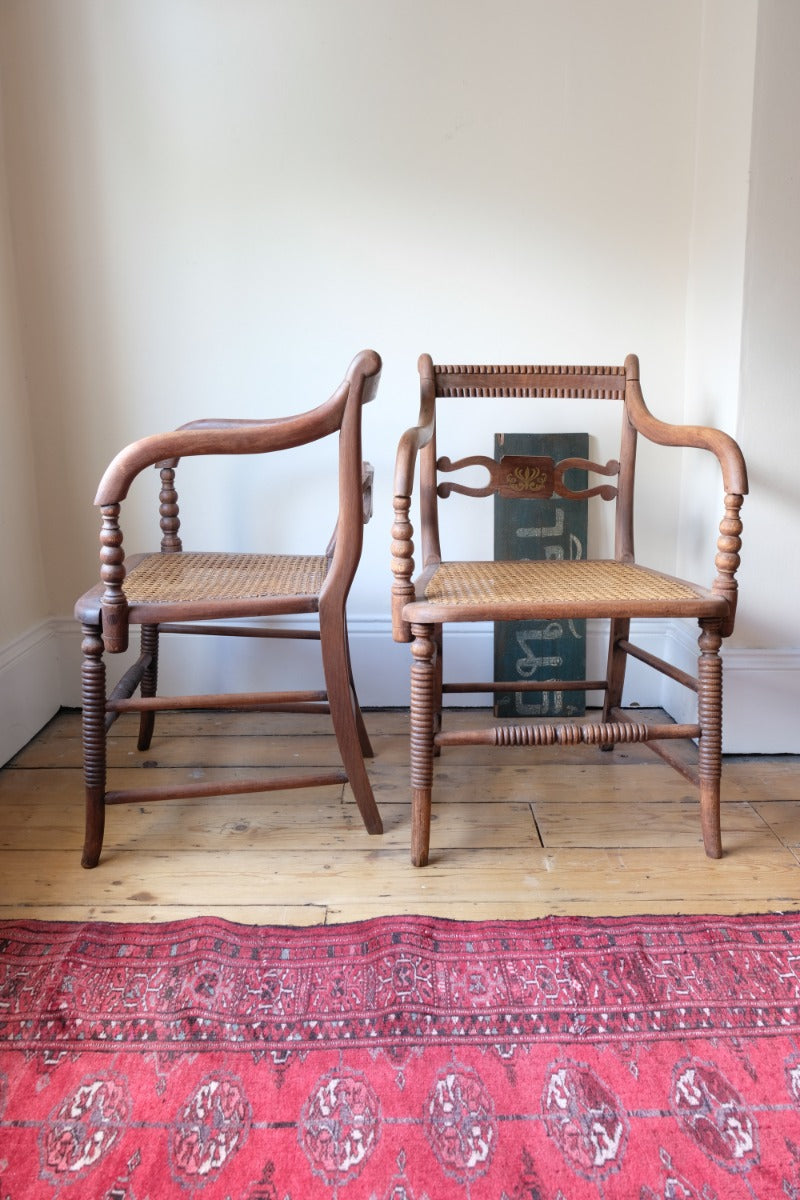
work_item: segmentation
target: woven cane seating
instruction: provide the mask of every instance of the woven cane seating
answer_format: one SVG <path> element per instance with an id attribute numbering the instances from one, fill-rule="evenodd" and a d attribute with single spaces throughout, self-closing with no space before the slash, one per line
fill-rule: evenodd
<path id="1" fill-rule="evenodd" d="M 375 396 L 381 369 L 380 357 L 366 350 L 354 359 L 337 391 L 319 407 L 281 420 L 203 420 L 133 443 L 116 456 L 102 478 L 95 502 L 102 514 L 100 582 L 77 601 L 75 612 L 83 631 L 82 695 L 86 825 L 82 865 L 96 867 L 102 850 L 106 807 L 124 803 L 349 783 L 369 833 L 383 832 L 363 758 L 373 753 L 354 686 L 346 622 L 346 602 L 360 558 L 364 524 L 371 514 L 372 468 L 361 460 L 361 407 Z M 193 780 L 154 787 L 107 790 L 106 734 L 121 713 L 139 712 L 138 749 L 150 748 L 157 711 L 200 710 L 329 712 L 342 761 L 341 768 L 210 782 Z M 331 478 L 333 494 L 314 496 L 325 523 L 335 518 L 335 529 L 327 548 L 313 554 L 184 551 L 175 478 L 179 459 L 195 456 L 264 455 L 265 468 L 272 468 L 281 454 L 333 437 L 334 470 L 314 474 Z M 320 640 L 325 689 L 167 696 L 157 694 L 159 643 L 162 634 Z M 159 468 L 160 550 L 126 557 L 122 544 L 121 511 L 132 483 L 147 467 Z M 104 654 L 127 651 L 131 626 L 140 626 L 140 655 L 107 694 Z M 314 629 L 295 623 L 262 624 L 259 619 L 315 613 Z M 280 526 L 286 495 L 274 495 L 269 521 Z"/>
<path id="2" fill-rule="evenodd" d="M 418 424 L 403 435 L 398 448 L 394 492 L 392 621 L 394 641 L 412 643 L 410 724 L 411 728 L 412 862 L 421 867 L 429 858 L 434 759 L 448 746 L 474 744 L 527 746 L 588 744 L 611 750 L 616 743 L 644 742 L 698 787 L 703 845 L 709 857 L 721 857 L 720 806 L 722 695 L 721 641 L 733 632 L 742 526 L 739 513 L 747 487 L 746 467 L 739 447 L 729 436 L 713 428 L 665 424 L 651 415 L 643 400 L 636 355 L 613 367 L 435 365 L 428 354 L 419 358 L 421 404 Z M 715 454 L 721 468 L 724 496 L 715 556 L 706 587 L 653 570 L 635 562 L 633 531 L 635 455 L 638 435 L 662 446 L 700 448 Z M 455 493 L 472 498 L 497 495 L 603 501 L 615 505 L 613 552 L 601 560 L 554 558 L 541 561 L 448 561 L 441 548 L 439 504 Z M 570 399 L 616 401 L 621 411 L 620 457 L 601 464 L 584 459 L 546 460 L 511 456 L 498 462 L 479 453 L 453 462 L 437 448 L 444 418 L 453 407 L 459 431 L 470 428 L 469 404 L 492 405 L 505 398 L 544 400 L 551 411 Z M 446 681 L 443 667 L 444 626 L 474 622 L 532 620 L 565 622 L 581 618 L 607 620 L 609 640 L 606 674 L 601 679 Z M 523 724 L 495 723 L 486 729 L 446 730 L 443 721 L 443 696 L 448 693 L 553 692 L 567 689 L 601 692 L 604 701 L 600 720 L 568 721 L 537 720 Z M 627 660 L 632 657 L 697 695 L 697 719 L 690 722 L 634 719 L 621 705 Z M 699 624 L 699 656 L 694 675 L 631 641 L 631 622 L 689 617 Z M 411 507 L 417 473 L 421 570 L 416 578 Z M 489 479 L 483 486 L 456 482 L 458 471 L 484 469 Z M 574 468 L 587 471 L 590 487 L 571 492 L 568 471 Z M 697 742 L 696 753 L 682 753 L 677 743 Z"/>

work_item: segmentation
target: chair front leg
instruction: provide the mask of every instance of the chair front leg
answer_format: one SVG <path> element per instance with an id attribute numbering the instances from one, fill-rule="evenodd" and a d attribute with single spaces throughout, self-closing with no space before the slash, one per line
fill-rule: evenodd
<path id="1" fill-rule="evenodd" d="M 442 728 L 443 714 L 443 627 L 440 623 L 433 630 L 435 646 L 432 709 L 433 729 L 435 733 L 440 732 Z M 441 752 L 439 747 L 435 745 L 431 751 L 434 758 L 439 756 Z"/>
<path id="2" fill-rule="evenodd" d="M 433 773 L 436 672 L 435 659 L 436 639 L 434 626 L 427 624 L 412 624 L 411 629 L 413 639 L 412 648 L 410 727 L 411 734 L 412 842 L 411 858 L 414 866 L 427 865 L 429 853 L 432 785 Z"/>
<path id="3" fill-rule="evenodd" d="M 106 733 L 105 729 L 106 673 L 103 658 L 104 647 L 99 628 L 92 624 L 83 624 L 82 661 L 82 734 L 85 792 L 85 838 L 82 859 L 82 867 L 91 868 L 97 866 L 102 848 L 104 834 L 106 775 Z"/>
<path id="4" fill-rule="evenodd" d="M 702 833 L 705 852 L 710 858 L 720 858 L 722 854 L 720 818 L 720 794 L 722 735 L 722 663 L 719 652 L 721 644 L 721 624 L 719 620 L 701 621 L 699 641 L 700 655 L 698 666 L 698 722 L 701 728 L 698 751 L 698 768 Z"/>

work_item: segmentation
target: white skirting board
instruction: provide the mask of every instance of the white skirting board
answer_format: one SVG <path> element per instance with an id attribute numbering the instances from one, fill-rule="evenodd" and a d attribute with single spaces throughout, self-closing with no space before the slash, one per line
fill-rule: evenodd
<path id="1" fill-rule="evenodd" d="M 758 754 L 800 753 L 800 722 L 797 715 L 800 708 L 800 649 L 754 649 L 727 647 L 723 642 L 723 753 Z M 674 622 L 669 632 L 666 657 L 676 665 L 696 674 L 697 650 L 696 626 Z M 665 679 L 662 706 L 678 721 L 693 721 L 697 715 L 694 697 L 684 688 Z"/>
<path id="2" fill-rule="evenodd" d="M 44 622 L 0 650 L 0 764 L 17 752 L 62 707 L 80 707 L 80 632 L 77 623 L 67 618 Z M 726 753 L 800 753 L 800 724 L 796 715 L 800 698 L 800 649 L 736 649 L 724 649 L 724 749 Z M 159 671 L 161 692 L 268 689 L 272 687 L 321 688 L 319 649 L 315 643 L 259 642 L 228 638 L 220 654 L 218 638 L 166 637 Z M 405 707 L 409 704 L 410 646 L 392 642 L 388 616 L 356 617 L 349 622 L 354 674 L 363 707 Z M 624 704 L 664 708 L 677 720 L 693 720 L 694 696 L 634 661 L 630 663 L 624 698 Z M 448 629 L 445 644 L 447 669 L 462 679 L 489 678 L 493 667 L 493 633 L 490 625 Z M 663 654 L 685 670 L 694 671 L 696 640 L 694 629 L 677 622 L 651 622 L 632 627 L 632 639 L 655 654 Z M 603 674 L 606 655 L 605 630 L 590 623 L 587 633 L 588 675 Z M 136 652 L 123 656 L 107 656 L 109 679 L 114 682 Z M 460 705 L 490 704 L 488 696 L 452 696 L 449 702 Z"/>
<path id="3" fill-rule="evenodd" d="M 57 713 L 63 702 L 60 670 L 59 637 L 53 622 L 44 622 L 0 648 L 0 765 L 4 763 L 16 753 Z"/>

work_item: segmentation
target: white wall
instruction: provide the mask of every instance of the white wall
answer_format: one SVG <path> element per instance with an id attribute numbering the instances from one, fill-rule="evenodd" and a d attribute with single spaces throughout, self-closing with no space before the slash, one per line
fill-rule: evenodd
<path id="1" fill-rule="evenodd" d="M 31 624 L 46 615 L 35 482 L 35 464 L 26 404 L 26 390 L 17 311 L 14 257 L 8 214 L 5 160 L 2 150 L 2 127 L 0 123 L 0 403 L 2 407 L 2 438 L 0 442 L 0 536 L 2 540 L 3 584 L 3 603 L 0 609 L 0 645 L 25 631 Z"/>
<path id="2" fill-rule="evenodd" d="M 800 120 L 800 79 L 797 69 L 797 53 L 800 46 L 800 6 L 788 0 L 765 0 L 760 9 L 754 107 L 751 188 L 747 240 L 747 291 L 743 322 L 742 379 L 738 433 L 753 463 L 752 494 L 746 506 L 753 546 L 742 566 L 742 587 L 760 591 L 759 580 L 772 577 L 773 583 L 762 603 L 745 611 L 739 632 L 742 643 L 751 647 L 795 646 L 798 640 L 797 597 L 800 592 L 800 534 L 798 526 L 799 485 L 796 449 L 800 443 L 800 372 L 798 368 L 798 317 L 800 313 Z M 774 396 L 786 398 L 775 413 Z"/>
<path id="3" fill-rule="evenodd" d="M 416 413 L 416 357 L 425 348 L 443 360 L 571 357 L 617 362 L 632 348 L 640 352 L 654 400 L 680 415 L 686 247 L 690 222 L 699 11 L 697 4 L 589 3 L 511 0 L 489 6 L 452 0 L 376 4 L 371 0 L 184 2 L 13 0 L 4 11 L 13 208 L 26 314 L 26 350 L 37 443 L 54 434 L 39 476 L 59 612 L 66 612 L 95 569 L 92 486 L 113 450 L 143 432 L 222 409 L 249 415 L 289 410 L 330 392 L 354 352 L 371 344 L 385 357 L 384 385 L 366 425 L 367 446 L 378 472 L 377 514 L 354 595 L 354 611 L 384 612 L 387 600 L 387 510 L 394 445 Z M 674 557 L 674 527 L 662 531 L 667 558 Z"/>
<path id="4" fill-rule="evenodd" d="M 800 109 L 800 78 L 795 67 L 800 46 L 800 7 L 791 0 L 762 0 L 758 3 L 706 0 L 703 38 L 695 208 L 687 310 L 687 419 L 722 426 L 737 437 L 747 458 L 751 490 L 743 508 L 744 533 L 737 628 L 725 651 L 725 747 L 764 752 L 800 749 L 797 713 L 800 696 L 800 661 L 796 599 L 800 585 L 800 539 L 796 529 L 800 486 L 791 448 L 800 440 L 796 346 L 800 295 L 800 132 L 794 116 Z M 701 544 L 719 518 L 716 472 L 687 456 L 679 566 L 694 578 Z M 682 646 L 687 657 L 692 648 L 688 637 Z"/>
<path id="5" fill-rule="evenodd" d="M 111 454 L 131 438 L 203 414 L 273 415 L 311 405 L 331 391 L 355 351 L 373 345 L 385 358 L 382 386 L 365 419 L 366 452 L 376 467 L 375 513 L 350 605 L 366 703 L 404 703 L 409 652 L 387 641 L 392 468 L 397 438 L 417 413 L 416 357 L 424 349 L 443 361 L 620 361 L 630 349 L 640 354 L 647 398 L 656 414 L 680 421 L 685 404 L 732 424 L 738 372 L 748 121 L 752 109 L 755 0 L 560 0 L 416 0 L 377 4 L 372 0 L 114 0 L 6 0 L 0 9 L 0 61 L 19 310 L 52 611 L 65 631 L 74 598 L 95 577 L 97 519 L 91 505 L 95 482 Z M 655 468 L 644 454 L 638 539 L 649 560 L 670 569 L 688 552 L 678 542 L 681 472 Z M 217 542 L 257 535 L 262 517 L 254 505 L 232 531 L 230 485 L 224 505 L 203 505 L 204 532 Z M 713 325 L 715 392 L 685 386 Z M 137 508 L 125 529 L 129 549 L 151 524 Z M 729 182 L 735 198 L 719 229 L 713 218 Z M 755 579 L 742 609 L 759 611 Z M 489 447 L 497 419 L 489 413 L 482 435 Z"/>
<path id="6" fill-rule="evenodd" d="M 703 7 L 694 171 L 694 198 L 688 261 L 686 374 L 684 419 L 689 422 L 714 425 L 736 435 L 737 430 L 743 315 L 757 15 L 758 11 L 752 0 L 707 0 Z M 682 534 L 679 559 L 691 579 L 702 566 L 701 547 L 714 535 L 722 514 L 719 472 L 712 457 L 699 452 L 686 455 L 682 531 L 696 531 L 697 536 Z M 702 472 L 704 488 L 697 489 L 697 472 Z M 699 491 L 699 504 L 691 503 Z"/>
<path id="7" fill-rule="evenodd" d="M 3 146 L 2 101 L 0 96 L 0 429 L 0 560 L 3 580 L 0 584 L 0 764 L 59 708 L 57 649 L 46 621 L 49 615 L 41 555 L 42 538 L 37 504 L 36 465 L 28 416 L 26 382 L 20 335 L 14 254 L 9 218 L 6 167 Z"/>
<path id="8" fill-rule="evenodd" d="M 800 371 L 798 367 L 798 320 L 800 316 L 800 96 L 800 73 L 796 70 L 800 48 L 800 6 L 791 0 L 761 0 L 759 7 L 749 205 L 746 252 L 746 282 L 742 332 L 741 386 L 737 433 L 749 461 L 751 490 L 746 506 L 747 554 L 743 556 L 740 584 L 742 595 L 754 598 L 742 606 L 735 644 L 746 649 L 755 669 L 750 677 L 750 704 L 732 705 L 728 717 L 740 741 L 754 738 L 753 696 L 769 696 L 769 722 L 759 744 L 777 751 L 798 744 L 800 695 L 798 597 L 800 590 L 800 477 L 796 453 L 800 442 Z"/>

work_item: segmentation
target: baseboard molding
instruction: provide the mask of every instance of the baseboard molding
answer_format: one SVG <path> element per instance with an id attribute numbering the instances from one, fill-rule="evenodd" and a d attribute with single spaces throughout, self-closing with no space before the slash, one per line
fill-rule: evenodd
<path id="1" fill-rule="evenodd" d="M 796 718 L 800 699 L 800 649 L 746 649 L 723 645 L 723 752 L 730 754 L 800 754 L 800 724 Z M 697 649 L 696 628 L 675 623 L 670 631 L 668 655 L 675 664 L 692 673 L 696 673 Z M 696 714 L 696 703 L 688 691 L 666 679 L 661 704 L 677 721 L 694 721 Z"/>
<path id="2" fill-rule="evenodd" d="M 725 713 L 723 746 L 726 753 L 800 753 L 800 724 L 795 717 L 800 690 L 800 650 L 740 649 L 726 647 L 723 652 Z M 265 642 L 262 654 L 242 639 L 227 641 L 224 657 L 215 652 L 213 639 L 195 638 L 191 655 L 178 656 L 165 649 L 160 670 L 162 689 L 178 692 L 198 686 L 203 690 L 281 686 L 320 687 L 319 649 L 313 642 L 301 649 L 298 666 L 298 643 Z M 62 618 L 42 627 L 38 637 L 31 635 L 30 646 L 0 653 L 0 672 L 30 653 L 39 665 L 29 674 L 40 682 L 26 689 L 32 693 L 24 736 L 8 757 L 35 733 L 32 698 L 39 697 L 42 725 L 58 707 L 45 701 L 57 694 L 63 706 L 75 707 L 80 705 L 80 634 L 76 622 Z M 361 702 L 364 707 L 405 707 L 409 704 L 411 655 L 408 645 L 393 643 L 387 616 L 357 616 L 350 620 L 351 653 Z M 665 708 L 676 720 L 694 720 L 694 697 L 637 662 L 630 662 L 623 704 Z M 448 668 L 463 679 L 491 676 L 493 657 L 493 630 L 488 624 L 448 629 L 446 648 Z M 632 624 L 632 639 L 645 649 L 665 657 L 689 672 L 696 670 L 696 627 L 666 621 Z M 587 630 L 587 673 L 603 675 L 606 657 L 606 637 L 602 626 L 590 624 Z M 20 685 L 3 675 L 3 695 L 19 718 Z M 458 705 L 486 705 L 486 696 L 458 696 Z M 124 662 L 113 664 L 122 672 Z"/>
<path id="3" fill-rule="evenodd" d="M 55 715 L 61 705 L 59 658 L 59 640 L 52 622 L 45 621 L 0 648 L 0 764 L 4 764 L 15 754 Z"/>
<path id="4" fill-rule="evenodd" d="M 229 690 L 256 690 L 271 687 L 321 687 L 319 649 L 315 643 L 260 642 L 257 647 L 243 639 L 228 639 L 223 658 L 211 638 L 166 638 L 158 672 L 163 691 L 185 692 L 198 685 L 200 691 Z M 392 641 L 390 619 L 380 615 L 354 617 L 349 620 L 351 655 L 361 704 L 365 707 L 403 707 L 409 704 L 411 655 L 409 646 Z M 489 622 L 466 626 L 451 626 L 446 633 L 445 655 L 453 679 L 491 679 L 493 670 L 493 625 Z M 80 630 L 74 621 L 64 620 L 54 623 L 59 635 L 63 703 L 68 706 L 80 705 Z M 660 681 L 638 662 L 631 662 L 626 683 L 624 703 L 658 707 L 661 693 Z M 604 676 L 608 641 L 604 629 L 590 625 L 587 630 L 587 672 L 592 677 Z M 638 643 L 654 653 L 661 653 L 668 630 L 667 623 L 652 621 L 641 628 Z M 107 659 L 110 674 L 116 678 L 135 657 L 134 648 L 125 655 Z M 465 694 L 451 700 L 452 704 L 465 707 L 487 705 L 487 694 Z M 313 619 L 302 615 L 282 622 L 301 629 L 314 626 Z M 192 654 L 176 653 L 178 641 L 186 649 L 191 642 Z M 599 693 L 592 702 L 602 703 Z"/>

